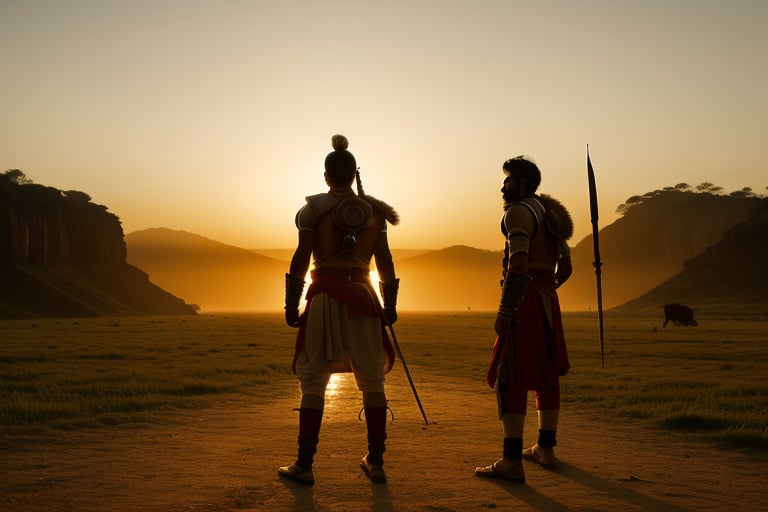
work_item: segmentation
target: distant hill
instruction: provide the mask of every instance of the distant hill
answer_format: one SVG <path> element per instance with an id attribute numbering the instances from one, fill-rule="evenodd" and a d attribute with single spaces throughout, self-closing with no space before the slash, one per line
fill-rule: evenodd
<path id="1" fill-rule="evenodd" d="M 694 258 L 686 262 L 682 271 L 640 297 L 618 307 L 617 311 L 638 312 L 661 312 L 665 303 L 682 303 L 692 307 L 697 312 L 736 314 L 753 314 L 768 315 L 768 267 L 765 263 L 765 250 L 768 237 L 768 199 L 763 199 L 761 205 L 753 211 L 749 219 L 728 230 L 719 242 Z"/>
<path id="2" fill-rule="evenodd" d="M 150 282 L 147 275 L 139 269 L 126 263 L 126 248 L 119 219 L 104 206 L 92 203 L 89 195 L 78 191 L 65 191 L 33 183 L 18 169 L 0 174 L 0 318 L 71 317 L 88 316 L 174 314 L 195 314 L 196 308 Z"/>
<path id="3" fill-rule="evenodd" d="M 630 208 L 617 221 L 599 230 L 602 265 L 603 306 L 607 309 L 620 305 L 641 295 L 683 270 L 684 263 L 720 241 L 725 231 L 748 219 L 750 211 L 760 204 L 760 198 L 723 195 L 673 189 L 649 193 L 641 198 L 637 197 Z M 596 281 L 593 263 L 593 237 L 589 235 L 572 248 L 573 276 L 559 291 L 565 309 L 579 310 L 596 309 Z"/>
<path id="4" fill-rule="evenodd" d="M 470 310 L 484 311 L 497 309 L 501 291 L 499 284 L 501 278 L 503 251 L 488 251 L 465 246 L 455 246 L 439 250 L 431 251 L 396 262 L 396 271 L 401 280 L 399 304 L 403 310 L 447 310 L 451 311 Z"/>
<path id="5" fill-rule="evenodd" d="M 762 199 L 673 190 L 649 194 L 634 203 L 618 221 L 600 230 L 603 265 L 604 308 L 608 309 L 625 303 L 642 295 L 683 270 L 683 264 L 718 243 L 728 230 L 748 219 L 750 210 L 761 204 Z M 293 249 L 272 249 L 263 251 L 270 256 L 220 243 L 191 233 L 157 228 L 126 234 L 128 261 L 148 272 L 153 282 L 199 305 L 205 311 L 223 311 L 282 310 L 284 297 L 284 277 Z M 493 311 L 499 306 L 502 251 L 488 251 L 460 245 L 432 251 L 393 251 L 398 275 L 401 279 L 399 305 L 402 310 Z M 595 277 L 592 261 L 592 237 L 588 236 L 573 248 L 574 275 L 559 291 L 564 311 L 596 309 Z M 755 273 L 752 260 L 731 270 L 749 275 Z"/>
<path id="6" fill-rule="evenodd" d="M 148 273 L 153 282 L 197 304 L 205 311 L 256 311 L 279 310 L 283 308 L 285 284 L 284 275 L 288 269 L 288 264 L 284 261 L 258 254 L 252 251 L 225 244 L 191 233 L 163 228 L 152 228 L 128 233 L 125 238 L 127 247 L 127 260 Z"/>

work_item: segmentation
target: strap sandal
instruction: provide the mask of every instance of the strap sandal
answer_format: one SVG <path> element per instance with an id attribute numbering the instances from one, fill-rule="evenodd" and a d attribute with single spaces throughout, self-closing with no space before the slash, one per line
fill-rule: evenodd
<path id="1" fill-rule="evenodd" d="M 373 464 L 368 461 L 368 455 L 366 454 L 362 459 L 360 465 L 362 470 L 370 480 L 374 483 L 386 483 L 387 479 L 383 468 L 383 464 Z"/>
<path id="2" fill-rule="evenodd" d="M 537 444 L 522 451 L 522 458 L 528 461 L 537 463 L 545 468 L 553 468 L 557 462 L 553 448 L 544 448 Z"/>
<path id="3" fill-rule="evenodd" d="M 286 478 L 305 485 L 310 485 L 314 484 L 313 468 L 306 468 L 295 463 L 288 466 L 278 468 L 278 475 L 282 477 Z"/>
<path id="4" fill-rule="evenodd" d="M 475 475 L 479 477 L 497 479 L 515 483 L 525 483 L 525 473 L 521 462 L 510 462 L 502 459 L 490 465 L 475 468 Z"/>

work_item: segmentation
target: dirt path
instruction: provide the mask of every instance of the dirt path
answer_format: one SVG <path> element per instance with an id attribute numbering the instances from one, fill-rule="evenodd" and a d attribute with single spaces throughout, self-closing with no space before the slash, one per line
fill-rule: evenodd
<path id="1" fill-rule="evenodd" d="M 64 511 L 391 511 L 617 511 L 737 510 L 741 512 L 764 510 L 768 499 L 768 455 L 725 450 L 686 440 L 681 436 L 627 425 L 611 426 L 569 409 L 563 410 L 558 450 L 561 466 L 552 472 L 531 464 L 526 465 L 528 482 L 525 486 L 482 480 L 473 476 L 473 467 L 493 462 L 500 455 L 501 435 L 491 391 L 479 384 L 475 387 L 443 380 L 417 383 L 431 425 L 425 427 L 404 376 L 397 368 L 389 377 L 389 394 L 396 421 L 390 424 L 386 462 L 389 484 L 372 485 L 358 468 L 359 459 L 365 451 L 365 426 L 356 419 L 361 401 L 351 378 L 343 378 L 335 396 L 329 399 L 315 468 L 316 484 L 311 489 L 278 479 L 275 468 L 294 461 L 297 415 L 293 410 L 297 400 L 237 396 L 224 398 L 203 411 L 182 411 L 161 425 L 136 430 L 116 429 L 63 433 L 56 439 L 0 452 L 0 510 L 11 512 Z M 526 444 L 535 441 L 535 415 L 529 415 Z"/>

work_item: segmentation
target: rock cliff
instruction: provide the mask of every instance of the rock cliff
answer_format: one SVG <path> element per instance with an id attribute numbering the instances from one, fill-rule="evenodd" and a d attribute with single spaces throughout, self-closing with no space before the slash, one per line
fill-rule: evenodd
<path id="1" fill-rule="evenodd" d="M 10 170 L 0 175 L 0 318 L 51 317 L 162 314 L 195 314 L 196 306 L 188 304 L 150 282 L 147 274 L 126 262 L 126 247 L 119 218 L 102 205 L 94 204 L 86 193 L 75 191 L 64 191 L 30 182 L 20 170 Z"/>

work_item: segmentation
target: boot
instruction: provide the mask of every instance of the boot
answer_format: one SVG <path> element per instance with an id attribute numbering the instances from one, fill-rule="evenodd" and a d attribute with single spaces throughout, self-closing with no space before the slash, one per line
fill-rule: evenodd
<path id="1" fill-rule="evenodd" d="M 386 407 L 367 407 L 364 409 L 368 436 L 368 452 L 361 460 L 360 466 L 364 473 L 375 483 L 386 483 L 386 475 L 383 469 L 383 453 L 385 452 L 386 428 L 386 415 L 387 411 Z"/>
<path id="2" fill-rule="evenodd" d="M 314 477 L 312 467 L 315 453 L 319 438 L 319 432 L 322 420 L 323 410 L 308 408 L 300 408 L 300 414 L 298 444 L 298 456 L 296 462 L 288 466 L 278 468 L 278 475 L 295 481 L 304 484 L 312 485 L 314 482 Z"/>

